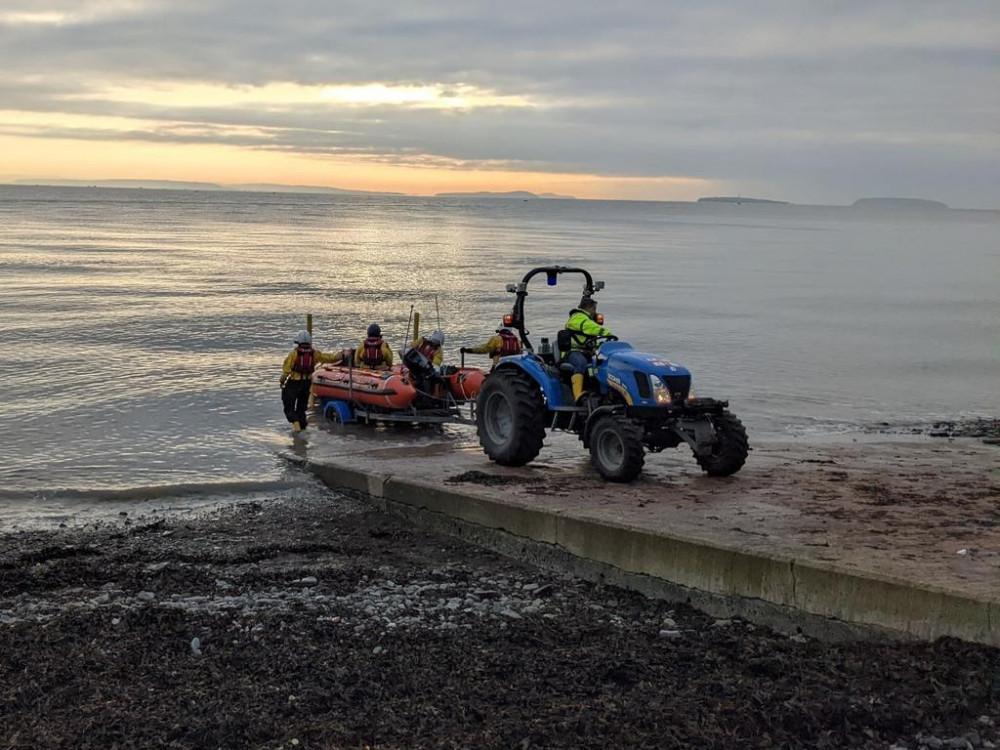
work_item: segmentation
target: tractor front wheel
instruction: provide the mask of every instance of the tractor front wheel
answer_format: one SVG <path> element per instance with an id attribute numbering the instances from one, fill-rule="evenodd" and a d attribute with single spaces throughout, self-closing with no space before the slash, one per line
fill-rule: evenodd
<path id="1" fill-rule="evenodd" d="M 497 370 L 486 378 L 477 398 L 477 431 L 481 446 L 490 459 L 502 465 L 513 466 L 522 466 L 533 460 L 542 448 L 545 431 L 545 406 L 539 386 L 529 376 L 519 370 Z"/>
<path id="2" fill-rule="evenodd" d="M 592 463 L 605 480 L 624 483 L 633 481 L 641 473 L 644 463 L 643 430 L 639 424 L 620 415 L 609 414 L 599 417 L 590 432 L 589 443 Z"/>
<path id="3" fill-rule="evenodd" d="M 740 470 L 746 461 L 749 451 L 749 446 L 746 430 L 741 421 L 733 414 L 727 410 L 719 416 L 711 417 L 715 433 L 715 442 L 709 452 L 694 455 L 699 465 L 709 476 L 722 477 L 732 475 Z"/>

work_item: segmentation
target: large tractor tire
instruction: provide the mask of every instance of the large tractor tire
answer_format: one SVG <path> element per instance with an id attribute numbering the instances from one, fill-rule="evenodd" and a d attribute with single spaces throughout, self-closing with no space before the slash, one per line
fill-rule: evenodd
<path id="1" fill-rule="evenodd" d="M 729 476 L 739 471 L 746 461 L 749 451 L 747 433 L 741 421 L 727 409 L 720 415 L 711 418 L 716 435 L 716 441 L 710 453 L 694 454 L 698 464 L 708 475 L 718 477 Z"/>
<path id="2" fill-rule="evenodd" d="M 495 371 L 486 378 L 477 398 L 477 431 L 482 448 L 491 460 L 505 466 L 522 466 L 533 460 L 539 453 L 542 447 L 545 433 L 545 406 L 539 385 L 526 374 L 516 369 L 504 369 Z"/>
<path id="3" fill-rule="evenodd" d="M 592 463 L 605 480 L 624 483 L 633 481 L 642 471 L 644 463 L 643 429 L 639 424 L 621 415 L 609 414 L 599 417 L 589 432 L 589 444 Z"/>

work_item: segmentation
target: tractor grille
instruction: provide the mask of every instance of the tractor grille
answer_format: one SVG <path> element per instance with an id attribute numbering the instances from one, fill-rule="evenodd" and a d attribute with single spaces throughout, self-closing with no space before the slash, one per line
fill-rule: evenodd
<path id="1" fill-rule="evenodd" d="M 689 375 L 661 376 L 660 377 L 665 383 L 671 394 L 672 399 L 676 404 L 678 400 L 682 402 L 686 400 L 690 391 L 690 385 L 691 379 Z"/>

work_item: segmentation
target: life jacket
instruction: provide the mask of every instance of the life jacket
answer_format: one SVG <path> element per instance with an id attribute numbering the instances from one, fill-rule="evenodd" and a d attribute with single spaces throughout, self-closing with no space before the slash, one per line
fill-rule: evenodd
<path id="1" fill-rule="evenodd" d="M 367 337 L 364 342 L 364 350 L 362 356 L 362 363 L 370 367 L 376 367 L 382 365 L 385 359 L 384 354 L 382 349 L 383 341 L 382 337 Z"/>
<path id="2" fill-rule="evenodd" d="M 430 361 L 433 362 L 433 359 L 440 347 L 426 339 L 422 339 L 421 343 L 417 348 L 418 351 Z"/>
<path id="3" fill-rule="evenodd" d="M 503 357 L 521 354 L 521 345 L 517 336 L 510 332 L 503 331 L 499 333 L 501 341 L 501 346 L 497 353 L 497 356 Z"/>
<path id="4" fill-rule="evenodd" d="M 314 351 L 311 346 L 305 345 L 299 345 L 296 350 L 296 359 L 292 366 L 292 371 L 306 377 L 311 377 L 315 367 L 315 360 Z"/>

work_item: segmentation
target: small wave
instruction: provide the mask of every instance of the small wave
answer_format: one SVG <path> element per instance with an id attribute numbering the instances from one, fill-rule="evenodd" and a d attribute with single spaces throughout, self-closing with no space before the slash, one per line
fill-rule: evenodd
<path id="1" fill-rule="evenodd" d="M 232 481 L 138 486 L 122 488 L 103 488 L 91 489 L 59 488 L 35 491 L 0 489 L 0 501 L 32 501 L 91 502 L 122 502 L 155 501 L 176 497 L 205 496 L 220 496 L 284 491 L 302 486 L 307 482 L 306 478 L 292 475 L 288 479 L 255 481 Z"/>

